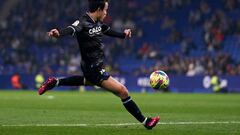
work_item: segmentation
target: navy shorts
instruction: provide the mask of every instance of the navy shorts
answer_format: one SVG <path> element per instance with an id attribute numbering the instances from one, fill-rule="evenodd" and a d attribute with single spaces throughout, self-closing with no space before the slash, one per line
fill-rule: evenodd
<path id="1" fill-rule="evenodd" d="M 81 66 L 83 73 L 83 74 L 86 79 L 86 80 L 95 85 L 96 85 L 100 86 L 103 81 L 108 79 L 110 76 L 108 72 L 106 72 L 104 68 L 100 66 L 95 67 L 93 66 L 85 66 L 81 65 Z"/>

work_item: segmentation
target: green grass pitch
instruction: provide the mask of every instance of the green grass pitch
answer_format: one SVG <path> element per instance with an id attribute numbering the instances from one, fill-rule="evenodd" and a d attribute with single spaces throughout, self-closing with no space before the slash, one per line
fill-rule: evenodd
<path id="1" fill-rule="evenodd" d="M 170 94 L 156 93 L 132 93 L 131 95 L 146 116 L 153 116 L 160 115 L 162 121 L 152 130 L 147 130 L 141 125 L 127 112 L 118 98 L 110 93 L 104 92 L 61 92 L 51 91 L 42 96 L 38 96 L 36 91 L 0 91 L 0 135 L 112 135 L 196 135 L 240 135 L 240 94 Z"/>

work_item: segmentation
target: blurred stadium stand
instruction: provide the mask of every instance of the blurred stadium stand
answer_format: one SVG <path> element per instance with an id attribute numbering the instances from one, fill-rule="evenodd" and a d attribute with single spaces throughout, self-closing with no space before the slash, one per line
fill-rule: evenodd
<path id="1" fill-rule="evenodd" d="M 240 0 L 202 0 L 200 1 L 192 0 L 122 0 L 120 1 L 111 1 L 109 15 L 105 21 L 115 29 L 120 31 L 126 28 L 133 28 L 134 38 L 127 40 L 112 39 L 106 38 L 105 41 L 106 45 L 105 48 L 107 63 L 106 68 L 114 75 L 122 74 L 127 75 L 131 74 L 136 76 L 148 74 L 154 70 L 159 69 L 166 71 L 169 75 L 185 75 L 190 76 L 219 74 L 217 75 L 240 75 Z M 1 33 L 0 52 L 0 74 L 5 75 L 11 75 L 15 73 L 30 75 L 34 75 L 41 72 L 47 75 L 68 75 L 81 73 L 79 62 L 81 60 L 76 42 L 72 37 L 68 37 L 58 40 L 48 38 L 45 32 L 55 27 L 59 28 L 64 27 L 70 24 L 81 15 L 85 13 L 87 5 L 87 0 L 53 0 L 49 1 L 43 0 L 29 0 L 27 1 L 13 0 L 7 1 L 0 1 L 1 8 L 12 11 L 8 14 L 4 13 L 6 17 L 1 19 L 0 26 Z M 5 4 L 10 6 L 8 8 L 4 8 Z"/>

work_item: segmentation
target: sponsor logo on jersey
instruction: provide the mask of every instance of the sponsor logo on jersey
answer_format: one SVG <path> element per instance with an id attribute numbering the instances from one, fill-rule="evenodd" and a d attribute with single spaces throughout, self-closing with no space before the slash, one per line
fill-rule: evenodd
<path id="1" fill-rule="evenodd" d="M 100 34 L 102 30 L 101 26 L 96 27 L 91 29 L 89 29 L 89 34 L 92 35 L 96 34 Z"/>

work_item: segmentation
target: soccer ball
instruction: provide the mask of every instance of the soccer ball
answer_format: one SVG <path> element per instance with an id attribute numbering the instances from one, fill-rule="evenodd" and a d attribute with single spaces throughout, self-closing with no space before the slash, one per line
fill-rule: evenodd
<path id="1" fill-rule="evenodd" d="M 167 88 L 169 85 L 169 81 L 170 83 L 168 75 L 163 71 L 159 70 L 158 71 L 154 71 L 150 76 L 150 86 L 154 89 L 158 90 Z"/>

